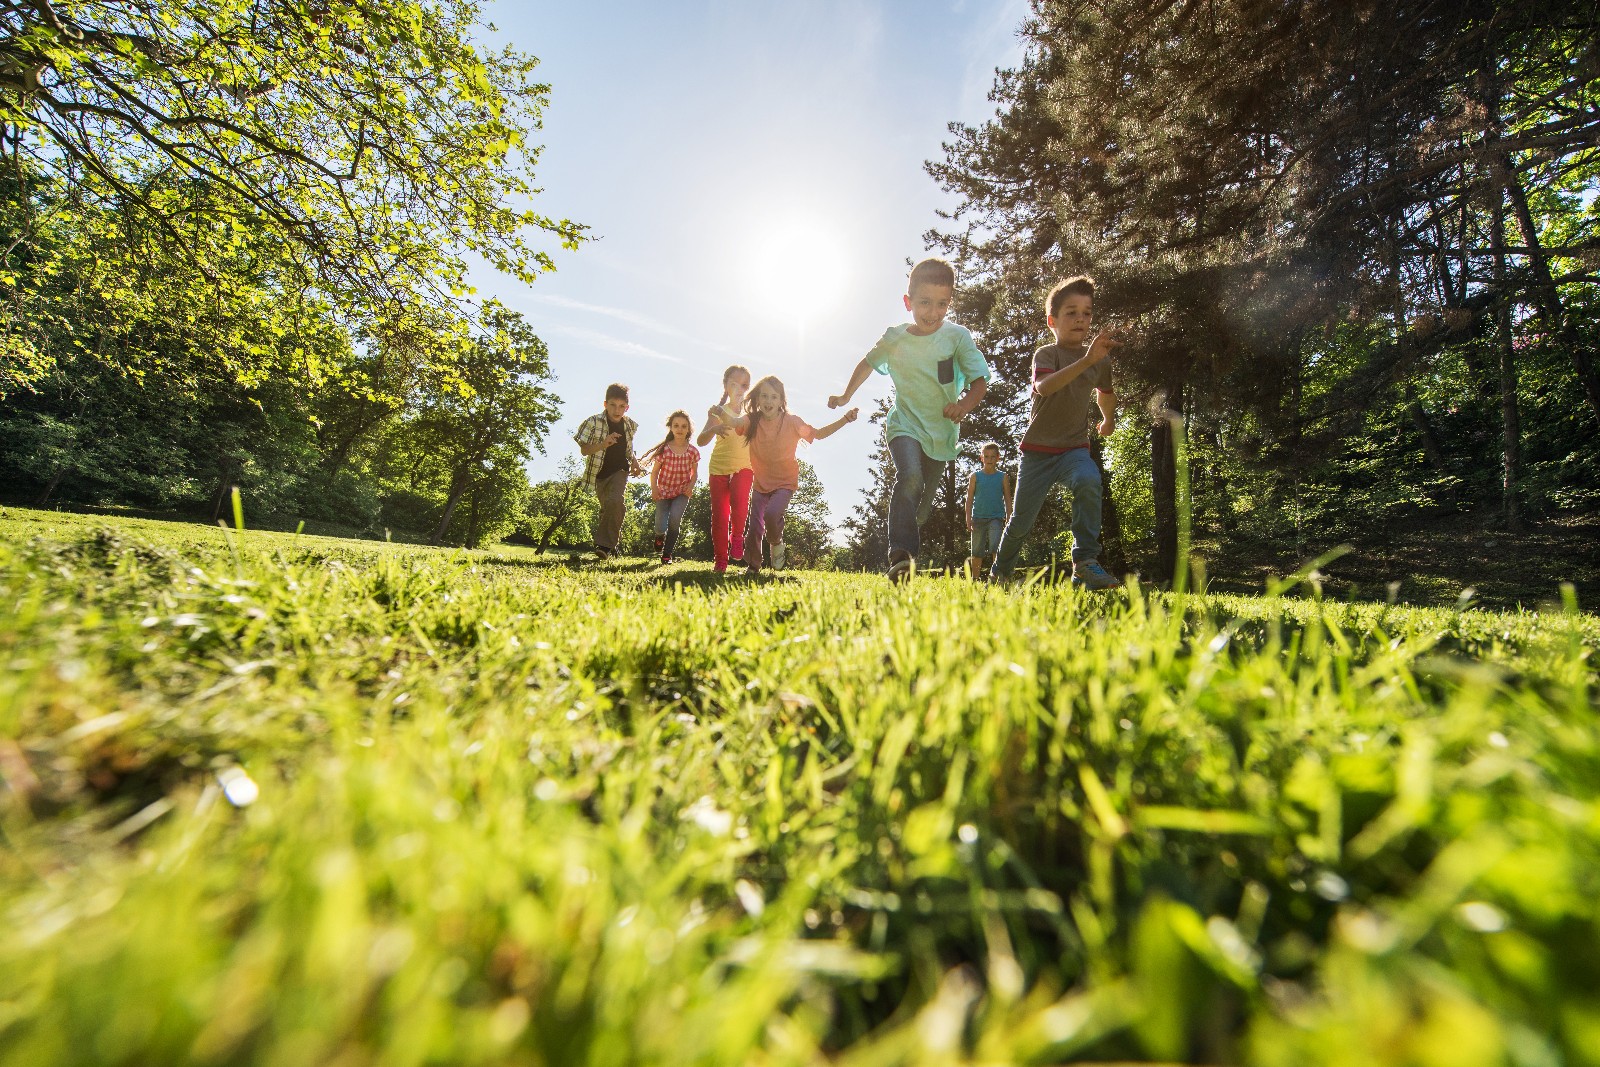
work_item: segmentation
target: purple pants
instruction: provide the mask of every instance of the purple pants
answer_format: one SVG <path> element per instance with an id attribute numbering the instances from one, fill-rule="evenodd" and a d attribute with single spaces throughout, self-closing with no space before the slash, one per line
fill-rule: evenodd
<path id="1" fill-rule="evenodd" d="M 744 556 L 747 568 L 759 569 L 762 559 L 761 548 L 763 532 L 769 544 L 782 543 L 785 513 L 794 489 L 780 488 L 770 493 L 755 491 L 750 498 L 749 514 L 746 530 Z"/>

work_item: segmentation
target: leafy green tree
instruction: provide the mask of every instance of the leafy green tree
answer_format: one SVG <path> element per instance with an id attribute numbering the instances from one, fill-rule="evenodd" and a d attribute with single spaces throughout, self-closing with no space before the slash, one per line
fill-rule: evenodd
<path id="1" fill-rule="evenodd" d="M 414 438 L 417 451 L 440 470 L 444 486 L 443 505 L 431 536 L 443 540 L 463 499 L 472 491 L 486 489 L 497 466 L 525 461 L 559 415 L 559 399 L 545 387 L 551 378 L 547 349 L 519 314 L 492 303 L 484 314 L 485 329 L 453 363 L 452 381 L 436 382 L 420 400 L 416 416 L 407 423 L 406 432 Z"/>
<path id="2" fill-rule="evenodd" d="M 1038 316 L 1031 307 L 1054 276 L 1090 270 L 1102 283 L 1098 312 L 1133 322 L 1137 336 L 1119 356 L 1119 391 L 1130 408 L 1146 408 L 1159 570 L 1176 567 L 1176 428 L 1198 411 L 1247 410 L 1259 440 L 1256 454 L 1289 481 L 1363 430 L 1360 421 L 1400 383 L 1429 381 L 1453 351 L 1495 330 L 1495 312 L 1511 299 L 1528 303 L 1569 352 L 1582 393 L 1588 390 L 1593 345 L 1566 325 L 1594 277 L 1581 266 L 1596 232 L 1592 211 L 1560 199 L 1594 180 L 1598 76 L 1588 61 L 1598 32 L 1588 7 L 1574 3 L 1407 2 L 1378 6 L 1324 2 L 1290 5 L 1122 0 L 1087 6 L 1039 0 L 1023 32 L 1029 48 L 1021 65 L 996 77 L 996 118 L 980 127 L 954 126 L 944 160 L 928 168 L 961 202 L 935 243 L 964 262 L 962 298 L 1001 377 L 1017 379 Z M 1348 319 L 1377 329 L 1336 379 L 1321 358 Z M 1448 462 L 1420 399 L 1410 421 L 1434 469 Z M 1498 184 L 1520 245 L 1493 237 L 1498 214 L 1484 194 Z M 1497 276 L 1491 265 L 1497 254 L 1512 260 Z M 1527 216 L 1517 210 L 1518 187 L 1526 191 Z"/>
<path id="3" fill-rule="evenodd" d="M 593 493 L 582 484 L 580 467 L 575 458 L 569 457 L 561 464 L 559 478 L 538 483 L 532 486 L 526 506 L 523 527 L 539 553 L 546 552 L 552 543 L 583 544 L 589 541 L 598 505 Z"/>
<path id="4" fill-rule="evenodd" d="M 531 79 L 537 60 L 509 49 L 490 53 L 471 43 L 479 28 L 479 6 L 469 0 L 416 0 L 394 3 L 296 3 L 285 0 L 84 0 L 0 5 L 0 131 L 22 173 L 39 175 L 85 209 L 114 205 L 137 220 L 161 246 L 204 270 L 259 233 L 286 249 L 293 285 L 309 284 L 370 304 L 461 284 L 465 250 L 524 280 L 550 265 L 548 254 L 529 243 L 531 234 L 576 246 L 583 228 L 526 208 L 535 149 L 526 139 L 538 126 L 549 88 Z M 188 182 L 203 185 L 208 208 L 196 215 L 181 190 Z"/>

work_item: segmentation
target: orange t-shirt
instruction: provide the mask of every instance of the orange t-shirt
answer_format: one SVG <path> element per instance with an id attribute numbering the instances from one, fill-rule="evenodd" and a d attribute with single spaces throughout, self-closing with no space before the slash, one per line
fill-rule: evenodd
<path id="1" fill-rule="evenodd" d="M 753 487 L 756 492 L 769 493 L 784 488 L 798 490 L 799 465 L 796 456 L 798 444 L 801 440 L 811 443 L 815 438 L 815 429 L 795 415 L 786 413 L 778 419 L 762 418 L 756 434 L 748 439 L 750 462 L 753 472 Z"/>

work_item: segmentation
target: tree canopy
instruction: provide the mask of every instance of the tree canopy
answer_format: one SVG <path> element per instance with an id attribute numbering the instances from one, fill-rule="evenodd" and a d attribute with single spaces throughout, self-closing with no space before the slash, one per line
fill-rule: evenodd
<path id="1" fill-rule="evenodd" d="M 1445 482 L 1460 481 L 1487 440 L 1580 456 L 1568 477 L 1594 458 L 1556 419 L 1516 426 L 1518 370 L 1557 387 L 1600 426 L 1594 335 L 1600 220 L 1593 198 L 1600 169 L 1600 25 L 1592 5 L 1551 0 L 1511 5 L 1478 0 L 1264 4 L 1248 0 L 1107 0 L 1093 5 L 1037 0 L 1022 32 L 1028 48 L 1019 67 L 997 73 L 994 119 L 979 126 L 958 125 L 930 172 L 959 202 L 930 241 L 962 262 L 961 314 L 977 328 L 1004 385 L 996 400 L 1026 395 L 1028 355 L 1043 336 L 1039 299 L 1055 278 L 1087 270 L 1102 283 L 1098 312 L 1132 322 L 1136 337 L 1119 358 L 1119 393 L 1152 409 L 1146 470 L 1156 483 L 1155 514 L 1165 573 L 1175 565 L 1174 418 L 1223 441 L 1230 461 L 1274 475 L 1270 509 L 1280 513 L 1306 473 L 1369 434 L 1395 434 Z M 1518 459 L 1494 454 L 1490 460 L 1510 473 L 1501 506 L 1516 502 Z M 1440 416 L 1471 406 L 1473 416 L 1447 432 Z M 993 417 L 993 432 L 1016 431 L 1015 410 Z M 1136 460 L 1129 438 L 1112 448 L 1123 468 Z"/>
<path id="2" fill-rule="evenodd" d="M 185 259 L 209 277 L 210 265 L 263 238 L 283 255 L 277 266 L 285 287 L 313 287 L 369 305 L 462 286 L 463 251 L 478 253 L 496 267 L 523 279 L 552 264 L 548 253 L 530 241 L 544 235 L 572 248 L 582 237 L 582 227 L 527 208 L 537 147 L 529 143 L 549 89 L 531 78 L 537 60 L 510 49 L 487 54 L 474 44 L 479 5 L 468 0 L 420 0 L 383 3 L 267 0 L 86 0 L 70 3 L 42 1 L 0 5 L 0 133 L 28 205 L 36 182 L 47 187 L 51 207 L 37 205 L 11 246 L 26 242 L 52 211 L 115 207 L 142 241 Z"/>

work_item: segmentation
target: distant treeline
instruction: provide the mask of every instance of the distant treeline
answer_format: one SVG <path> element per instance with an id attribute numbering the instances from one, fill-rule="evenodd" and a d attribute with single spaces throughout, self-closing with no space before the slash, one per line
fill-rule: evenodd
<path id="1" fill-rule="evenodd" d="M 1102 449 L 1111 487 L 1105 520 L 1110 561 L 1167 576 L 1176 558 L 1182 484 L 1174 445 L 1184 436 L 1197 534 L 1309 547 L 1390 529 L 1403 522 L 1469 511 L 1513 531 L 1528 521 L 1600 510 L 1600 10 L 1591 3 L 1404 0 L 1394 3 L 1116 0 L 1090 5 L 1038 1 L 1023 29 L 1025 59 L 995 80 L 996 118 L 978 127 L 958 125 L 930 173 L 960 204 L 929 240 L 961 265 L 957 316 L 976 333 L 996 372 L 989 398 L 962 432 L 972 465 L 982 441 L 1016 442 L 1025 422 L 1031 351 L 1048 340 L 1041 300 L 1056 278 L 1086 272 L 1098 279 L 1097 318 L 1131 325 L 1133 337 L 1116 359 L 1121 426 Z M 950 563 L 964 556 L 963 473 L 951 472 L 926 538 Z M 879 482 L 849 521 L 854 559 L 879 560 L 885 485 Z M 1037 562 L 1060 550 L 1066 515 L 1044 515 L 1030 549 Z"/>
<path id="2" fill-rule="evenodd" d="M 278 2 L 221 6 L 145 0 L 135 5 L 77 5 L 69 17 L 48 5 L 7 5 L 0 13 L 5 59 L 0 84 L 0 496 L 23 503 L 103 503 L 221 515 L 238 486 L 250 515 L 311 519 L 381 536 L 385 528 L 442 541 L 476 543 L 511 530 L 531 493 L 523 464 L 558 414 L 544 345 L 514 312 L 472 301 L 465 277 L 468 252 L 524 281 L 553 266 L 544 245 L 578 246 L 585 228 L 529 210 L 535 132 L 549 91 L 531 78 L 537 60 L 513 50 L 482 50 L 480 10 L 469 0 L 344 10 Z"/>

